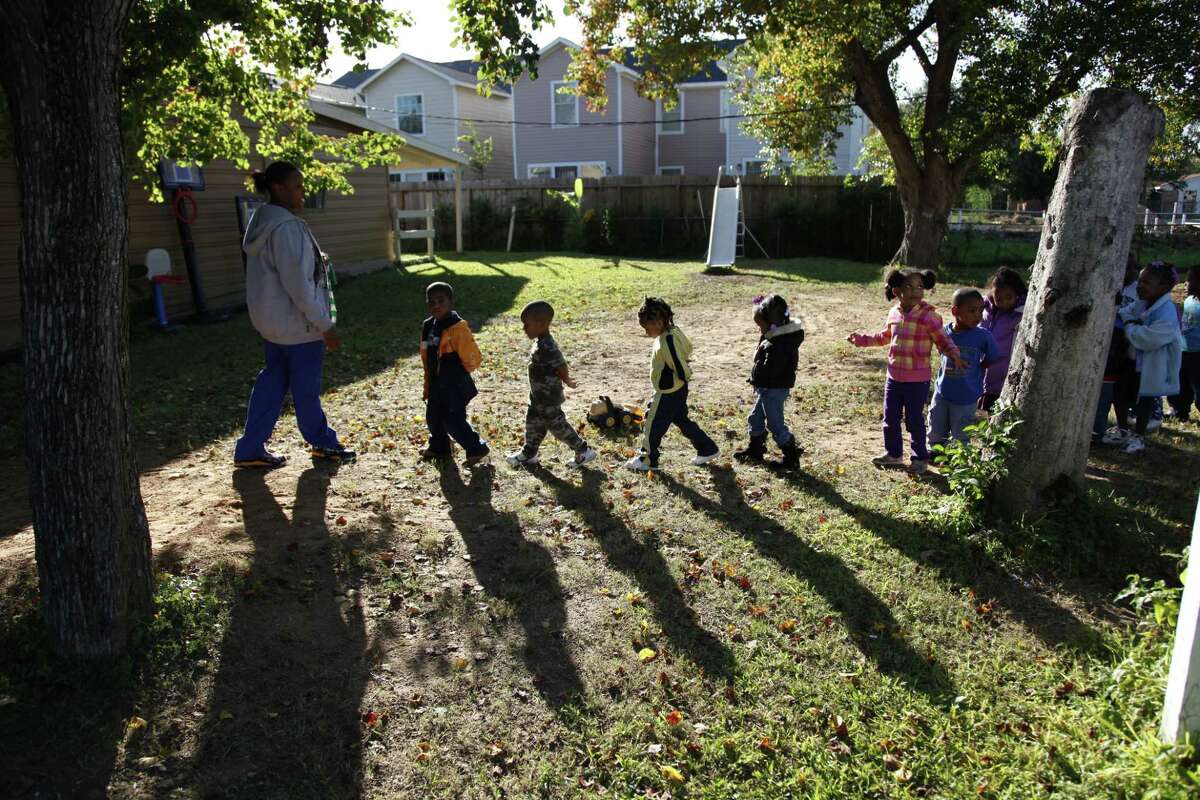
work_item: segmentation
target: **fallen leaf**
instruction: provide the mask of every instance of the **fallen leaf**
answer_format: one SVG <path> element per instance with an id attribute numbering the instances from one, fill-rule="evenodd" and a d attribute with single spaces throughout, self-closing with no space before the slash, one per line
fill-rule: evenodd
<path id="1" fill-rule="evenodd" d="M 779 630 L 785 634 L 789 634 L 793 632 L 797 625 L 797 620 L 789 618 L 782 621 L 779 625 Z"/>
<path id="2" fill-rule="evenodd" d="M 773 753 L 777 752 L 776 748 L 770 739 L 766 737 L 763 737 L 758 744 L 758 749 L 766 753 Z"/>
<path id="3" fill-rule="evenodd" d="M 218 716 L 220 720 L 225 721 L 231 720 L 235 717 L 232 712 L 228 710 L 222 710 Z"/>
<path id="4" fill-rule="evenodd" d="M 825 514 L 820 514 L 818 517 L 819 524 L 824 524 L 829 521 L 829 517 Z"/>
<path id="5" fill-rule="evenodd" d="M 127 728 L 128 733 L 132 735 L 141 731 L 147 726 L 146 720 L 138 716 L 134 716 L 128 721 Z"/>
<path id="6" fill-rule="evenodd" d="M 748 577 L 744 576 L 737 576 L 735 579 L 736 584 L 742 589 L 748 591 L 752 588 L 752 584 Z"/>
<path id="7" fill-rule="evenodd" d="M 648 662 L 654 660 L 657 655 L 656 651 L 648 647 L 644 647 L 638 653 L 638 659 L 642 662 Z"/>
<path id="8" fill-rule="evenodd" d="M 684 774 L 672 766 L 662 766 L 661 769 L 662 775 L 670 782 L 676 784 L 682 784 L 685 780 Z"/>
<path id="9" fill-rule="evenodd" d="M 470 662 L 465 658 L 457 655 L 452 662 L 452 666 L 455 671 L 460 671 L 464 670 L 468 667 Z"/>
<path id="10" fill-rule="evenodd" d="M 347 524 L 347 518 L 344 516 L 338 516 L 335 521 L 336 525 L 343 526 Z"/>
<path id="11" fill-rule="evenodd" d="M 667 724 L 671 726 L 677 726 L 683 721 L 683 714 L 677 710 L 673 710 L 666 715 Z"/>

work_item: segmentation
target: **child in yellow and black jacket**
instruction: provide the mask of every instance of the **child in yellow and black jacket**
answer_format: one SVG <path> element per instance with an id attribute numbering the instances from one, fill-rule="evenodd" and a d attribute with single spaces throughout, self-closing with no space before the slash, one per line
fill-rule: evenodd
<path id="1" fill-rule="evenodd" d="M 648 337 L 655 339 L 652 351 L 651 380 L 655 390 L 646 415 L 640 453 L 625 463 L 630 470 L 645 471 L 658 468 L 660 442 L 671 424 L 675 424 L 697 450 L 697 456 L 691 461 L 695 465 L 706 464 L 717 458 L 720 449 L 713 441 L 688 415 L 687 403 L 689 382 L 692 374 L 688 362 L 692 349 L 691 343 L 679 328 L 675 327 L 671 307 L 661 298 L 647 297 L 638 314 L 639 323 Z"/>
<path id="2" fill-rule="evenodd" d="M 424 372 L 424 398 L 426 402 L 426 420 L 430 435 L 427 448 L 420 453 L 424 460 L 439 460 L 451 456 L 451 437 L 465 449 L 467 466 L 473 466 L 484 460 L 490 452 L 489 447 L 469 424 L 466 413 L 467 405 L 478 393 L 470 374 L 482 363 L 481 354 L 468 325 L 454 310 L 454 294 L 450 284 L 435 281 L 426 288 L 426 303 L 430 316 L 422 323 L 420 351 Z"/>

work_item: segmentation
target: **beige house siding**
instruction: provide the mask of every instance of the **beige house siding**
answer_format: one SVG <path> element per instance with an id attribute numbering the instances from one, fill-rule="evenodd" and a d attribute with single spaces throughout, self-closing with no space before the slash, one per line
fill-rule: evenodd
<path id="1" fill-rule="evenodd" d="M 622 125 L 623 165 L 622 175 L 655 175 L 655 126 L 651 124 Z M 630 76 L 622 75 L 621 80 L 622 118 L 623 122 L 653 123 L 655 119 L 655 103 L 637 94 L 635 81 Z"/>
<path id="2" fill-rule="evenodd" d="M 608 125 L 555 128 L 547 124 L 519 126 L 516 134 L 515 177 L 526 178 L 530 164 L 581 163 L 604 162 L 610 175 L 618 171 L 618 125 Z M 552 83 L 563 79 L 571 58 L 569 48 L 559 47 L 544 56 L 539 64 L 538 77 L 535 81 L 524 75 L 513 84 L 513 112 L 515 120 L 529 120 L 550 123 L 552 119 Z M 605 115 L 588 111 L 585 100 L 579 99 L 579 123 L 615 122 L 617 113 L 614 92 L 609 91 L 609 101 Z M 606 78 L 606 86 L 612 87 L 616 70 L 609 69 Z"/>
<path id="3" fill-rule="evenodd" d="M 494 94 L 485 98 L 469 88 L 446 85 L 457 94 L 458 117 L 462 119 L 495 120 L 489 123 L 474 123 L 480 137 L 491 137 L 493 144 L 493 158 L 482 177 L 489 179 L 509 179 L 513 176 L 512 113 L 513 106 L 511 97 Z M 467 132 L 466 124 L 459 122 L 459 136 Z M 473 178 L 478 176 L 468 175 Z"/>
<path id="4" fill-rule="evenodd" d="M 243 305 L 245 301 L 245 281 L 235 197 L 251 195 L 245 184 L 249 172 L 223 160 L 204 165 L 205 190 L 194 194 L 198 211 L 192 230 L 198 267 L 207 303 L 211 309 Z M 302 214 L 339 271 L 344 273 L 384 263 L 391 257 L 391 244 L 387 168 L 380 166 L 351 172 L 348 177 L 355 190 L 353 195 L 326 194 L 324 209 L 305 209 Z M 0 352 L 20 347 L 20 307 L 17 252 L 20 227 L 19 191 L 15 166 L 11 159 L 0 158 Z M 177 224 L 168 203 L 151 203 L 141 185 L 130 185 L 128 192 L 129 239 L 128 254 L 129 264 L 142 264 L 150 248 L 164 247 L 170 255 L 173 275 L 187 276 Z M 175 317 L 193 313 L 191 290 L 186 283 L 163 287 L 169 316 Z M 415 168 L 453 166 L 449 160 L 408 147 L 404 152 L 404 164 Z M 149 283 L 139 278 L 133 282 L 130 300 L 134 315 L 141 317 L 150 314 Z M 320 115 L 310 127 L 315 133 L 337 135 L 360 130 Z M 251 170 L 265 166 L 260 158 L 251 157 Z M 245 125 L 246 132 L 254 138 L 254 127 Z"/>
<path id="5" fill-rule="evenodd" d="M 402 134 L 418 142 L 423 140 L 445 148 L 455 148 L 458 130 L 456 121 L 455 95 L 448 79 L 426 68 L 407 61 L 401 61 L 373 80 L 360 90 L 367 104 L 369 118 L 394 129 L 397 125 L 395 101 L 397 95 L 421 94 L 423 98 L 424 124 L 424 135 Z"/>
<path id="6" fill-rule="evenodd" d="M 687 176 L 716 176 L 718 169 L 725 161 L 725 138 L 720 121 L 714 118 L 720 116 L 720 89 L 715 87 L 702 87 L 690 88 L 685 83 L 679 87 L 683 100 L 682 113 L 685 120 L 683 134 L 657 134 L 658 150 L 657 167 L 672 166 L 682 166 Z M 694 121 L 695 118 L 707 118 L 701 121 Z"/>

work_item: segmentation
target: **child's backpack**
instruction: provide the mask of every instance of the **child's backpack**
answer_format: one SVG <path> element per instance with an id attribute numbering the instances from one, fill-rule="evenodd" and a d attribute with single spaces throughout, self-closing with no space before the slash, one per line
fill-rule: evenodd
<path id="1" fill-rule="evenodd" d="M 621 429 L 631 428 L 644 423 L 644 412 L 639 408 L 628 405 L 617 406 L 608 396 L 602 396 L 589 407 L 587 419 L 592 425 L 601 430 L 615 431 Z"/>

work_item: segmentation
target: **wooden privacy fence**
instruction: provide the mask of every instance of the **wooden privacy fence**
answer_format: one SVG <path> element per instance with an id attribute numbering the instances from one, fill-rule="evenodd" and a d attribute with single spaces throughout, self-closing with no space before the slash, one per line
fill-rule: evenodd
<path id="1" fill-rule="evenodd" d="M 624 176 L 584 180 L 584 195 L 579 216 L 556 195 L 572 189 L 573 179 L 545 179 L 464 181 L 461 185 L 465 246 L 472 250 L 502 250 L 511 245 L 514 250 L 574 250 L 618 255 L 700 257 L 705 252 L 715 176 Z M 811 255 L 837 256 L 862 260 L 886 260 L 896 251 L 904 230 L 899 202 L 893 190 L 872 186 L 848 186 L 837 176 L 795 177 L 789 183 L 778 177 L 742 178 L 744 212 L 747 225 L 772 257 Z M 454 184 L 447 182 L 392 184 L 390 195 L 391 208 L 408 212 L 434 208 L 438 244 L 444 249 L 452 239 Z"/>

